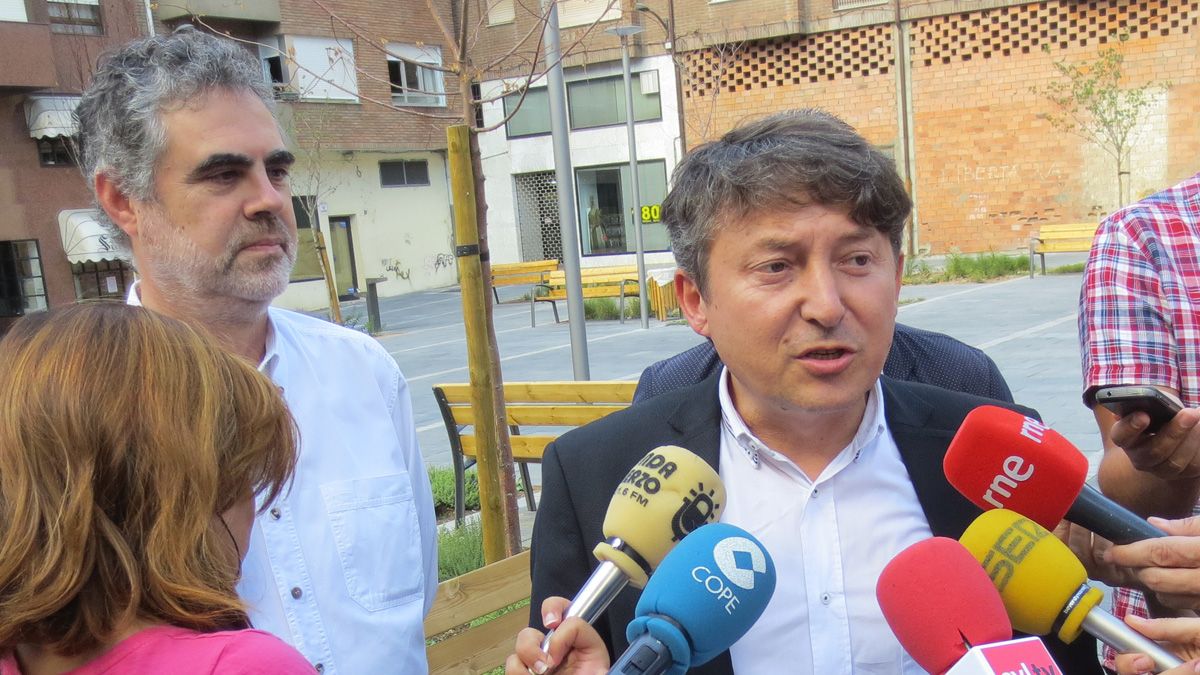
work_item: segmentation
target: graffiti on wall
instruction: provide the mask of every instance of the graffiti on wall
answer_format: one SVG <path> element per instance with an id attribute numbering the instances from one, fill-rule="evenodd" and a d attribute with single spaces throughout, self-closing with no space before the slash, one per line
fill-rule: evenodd
<path id="1" fill-rule="evenodd" d="M 386 272 L 392 273 L 398 279 L 409 280 L 411 273 L 410 268 L 402 268 L 399 260 L 388 258 L 380 260 Z"/>
<path id="2" fill-rule="evenodd" d="M 452 255 L 445 253 L 439 253 L 434 256 L 429 256 L 425 258 L 425 271 L 430 275 L 435 275 L 443 269 L 451 269 L 454 265 L 454 259 Z"/>

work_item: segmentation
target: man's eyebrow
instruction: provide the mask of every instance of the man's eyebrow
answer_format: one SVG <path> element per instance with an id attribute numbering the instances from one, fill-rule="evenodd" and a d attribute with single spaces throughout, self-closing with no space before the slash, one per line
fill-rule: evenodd
<path id="1" fill-rule="evenodd" d="M 294 154 L 286 150 L 281 149 L 270 152 L 263 163 L 270 166 L 280 166 L 278 165 L 290 166 L 296 162 Z"/>
<path id="2" fill-rule="evenodd" d="M 217 153 L 209 156 L 189 173 L 188 181 L 198 181 L 218 169 L 227 170 L 225 169 L 248 168 L 253 166 L 253 161 L 249 156 L 236 153 Z"/>

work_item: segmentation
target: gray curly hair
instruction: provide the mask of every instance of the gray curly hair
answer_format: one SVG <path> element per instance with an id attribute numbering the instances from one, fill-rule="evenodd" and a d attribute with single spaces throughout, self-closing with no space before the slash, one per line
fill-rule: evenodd
<path id="1" fill-rule="evenodd" d="M 781 112 L 731 130 L 721 138 L 692 150 L 674 170 L 671 191 L 663 203 L 663 220 L 670 235 L 677 264 L 704 292 L 709 248 L 719 229 L 755 211 L 795 208 L 813 204 L 846 208 L 854 223 L 879 230 L 888 237 L 895 253 L 899 252 L 905 222 L 911 210 L 911 202 L 892 160 L 866 141 L 852 127 L 828 112 L 812 108 Z"/>
<path id="2" fill-rule="evenodd" d="M 79 133 L 77 140 L 82 173 L 94 195 L 96 174 L 106 173 L 125 195 L 142 200 L 155 198 L 154 183 L 155 166 L 167 140 L 161 114 L 170 107 L 181 105 L 215 89 L 247 91 L 257 95 L 269 109 L 273 109 L 273 99 L 260 65 L 251 53 L 233 41 L 202 32 L 185 24 L 170 33 L 132 41 L 105 56 L 84 93 L 76 111 Z M 100 208 L 100 220 L 125 256 L 129 257 L 130 243 L 127 235 Z"/>

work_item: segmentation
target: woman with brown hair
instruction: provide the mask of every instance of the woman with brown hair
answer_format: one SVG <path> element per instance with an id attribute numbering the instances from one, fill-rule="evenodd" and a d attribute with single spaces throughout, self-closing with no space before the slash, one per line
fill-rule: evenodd
<path id="1" fill-rule="evenodd" d="M 293 420 L 274 386 L 260 373 L 185 324 L 140 308 L 104 303 L 76 306 L 19 322 L 0 344 L 0 675 L 135 673 L 312 673 L 312 668 L 299 653 L 267 633 L 249 629 L 246 611 L 234 591 L 254 514 L 254 496 L 264 494 L 268 503 L 287 487 L 296 462 Z"/>

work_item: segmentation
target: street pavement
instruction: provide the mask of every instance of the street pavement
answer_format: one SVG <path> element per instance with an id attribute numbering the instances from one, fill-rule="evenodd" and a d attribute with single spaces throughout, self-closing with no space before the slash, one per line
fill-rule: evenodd
<path id="1" fill-rule="evenodd" d="M 963 283 L 904 286 L 898 320 L 916 327 L 943 332 L 984 350 L 998 364 L 1018 402 L 1037 408 L 1049 426 L 1059 431 L 1084 452 L 1095 467 L 1101 446 L 1092 415 L 1081 403 L 1081 377 L 1076 318 L 1081 275 L 1075 274 L 1023 277 L 985 283 Z M 433 384 L 469 381 L 460 292 L 456 287 L 380 299 L 383 331 L 376 337 L 397 361 L 410 386 L 419 441 L 427 464 L 450 465 L 448 436 L 430 389 Z M 565 322 L 556 325 L 547 303 L 537 303 L 538 327 L 531 327 L 528 304 L 512 300 L 495 306 L 494 320 L 504 378 L 509 381 L 573 379 L 566 306 L 561 301 L 559 311 Z M 588 321 L 586 329 L 591 379 L 635 380 L 646 366 L 699 343 L 702 339 L 682 322 L 662 323 L 651 317 L 649 329 L 642 329 L 638 320 Z M 343 315 L 366 314 L 363 303 L 344 304 Z M 1048 260 L 1050 266 L 1080 260 L 1076 257 Z M 511 289 L 502 289 L 502 301 L 515 295 Z M 540 480 L 535 466 L 534 483 Z"/>

